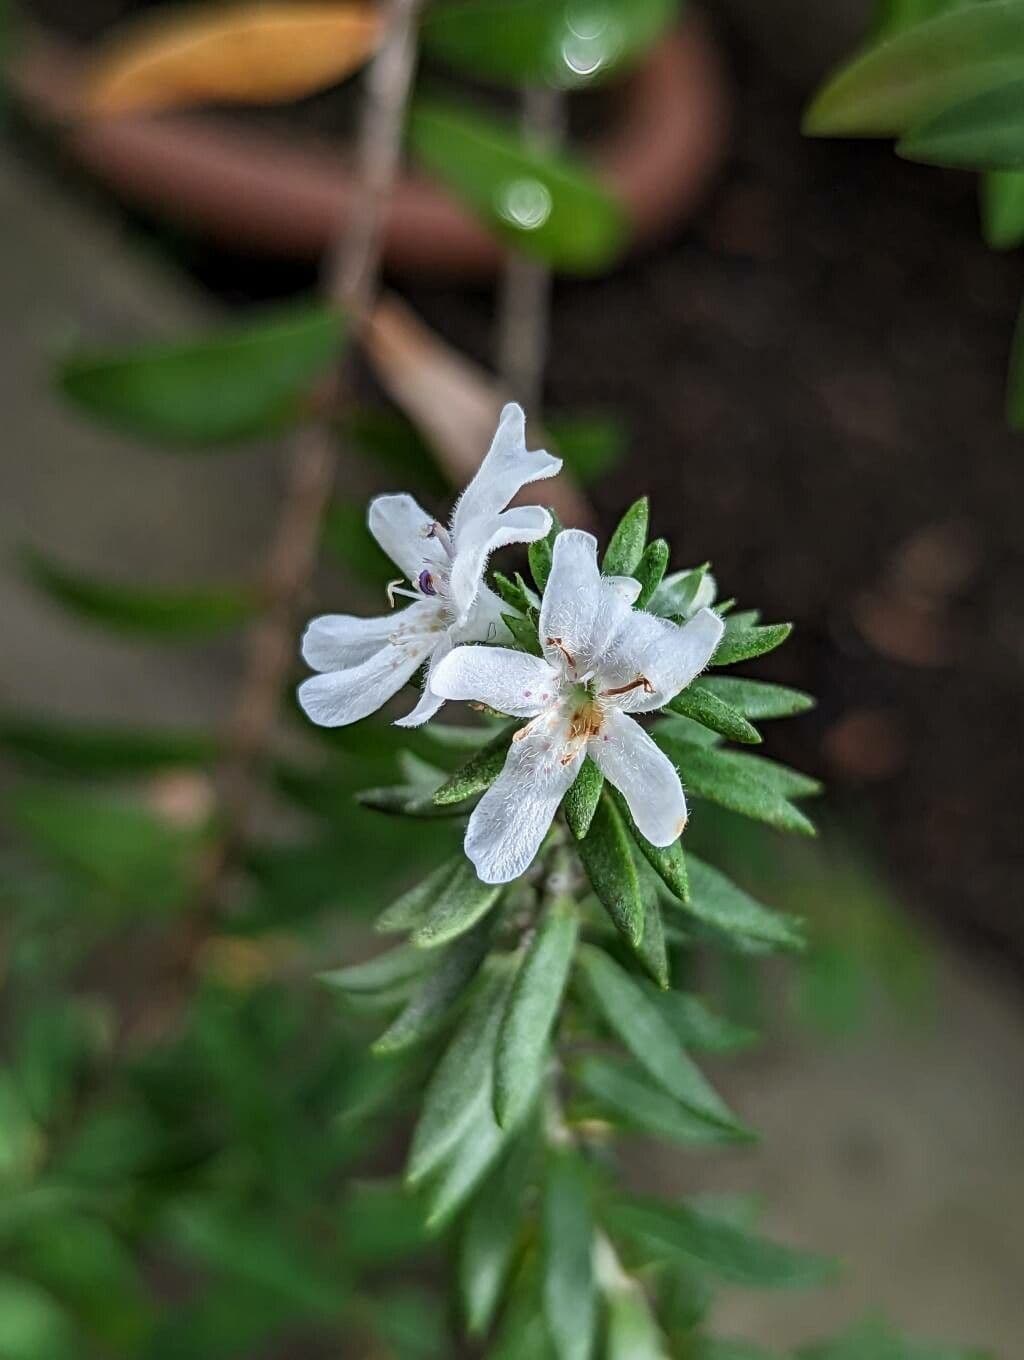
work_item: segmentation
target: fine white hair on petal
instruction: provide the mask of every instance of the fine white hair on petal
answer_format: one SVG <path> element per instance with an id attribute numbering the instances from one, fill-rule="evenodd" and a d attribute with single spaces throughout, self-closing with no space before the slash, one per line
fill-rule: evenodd
<path id="1" fill-rule="evenodd" d="M 724 632 L 723 620 L 713 611 L 704 609 L 681 627 L 668 621 L 640 611 L 633 611 L 616 636 L 599 666 L 600 684 L 607 690 L 629 685 L 641 676 L 648 684 L 614 697 L 616 706 L 626 712 L 650 712 L 663 706 L 693 681 L 708 664 Z"/>
<path id="2" fill-rule="evenodd" d="M 482 703 L 511 716 L 532 718 L 557 700 L 560 678 L 558 671 L 540 658 L 505 647 L 459 646 L 442 660 L 433 673 L 431 680 L 433 691 L 444 698 Z"/>
<path id="3" fill-rule="evenodd" d="M 371 501 L 368 512 L 368 526 L 371 533 L 385 553 L 393 560 L 408 580 L 415 582 L 424 568 L 447 569 L 449 559 L 447 551 L 440 541 L 429 534 L 434 517 L 427 513 L 410 494 L 401 493 L 378 496 Z"/>
<path id="4" fill-rule="evenodd" d="M 553 663 L 571 658 L 578 676 L 586 673 L 590 668 L 594 653 L 594 640 L 598 615 L 610 605 L 628 613 L 629 605 L 619 593 L 602 581 L 597 563 L 597 540 L 589 533 L 578 530 L 564 530 L 555 537 L 553 548 L 552 565 L 543 597 L 540 618 L 540 638 L 546 654 Z"/>
<path id="5" fill-rule="evenodd" d="M 480 518 L 492 518 L 505 508 L 522 487 L 534 481 L 554 476 L 561 470 L 562 462 L 545 450 L 527 451 L 525 434 L 525 413 L 517 403 L 509 403 L 502 410 L 490 448 L 456 506 L 452 519 L 452 535 L 456 541 L 471 521 Z"/>
<path id="6" fill-rule="evenodd" d="M 608 576 L 603 578 L 606 583 L 617 591 L 626 599 L 630 606 L 634 604 L 642 589 L 641 582 L 630 576 Z"/>
<path id="7" fill-rule="evenodd" d="M 382 648 L 396 631 L 409 624 L 410 618 L 422 606 L 416 604 L 398 613 L 366 619 L 347 615 L 326 615 L 313 619 L 308 625 L 302 640 L 302 657 L 311 668 L 320 672 L 348 669 L 360 664 Z"/>
<path id="8" fill-rule="evenodd" d="M 482 882 L 507 883 L 520 876 L 534 860 L 561 802 L 575 778 L 585 754 L 584 742 L 568 743 L 569 712 L 561 705 L 543 713 L 518 734 L 511 746 L 502 773 L 480 801 L 469 820 L 464 847 Z"/>
<path id="9" fill-rule="evenodd" d="M 437 635 L 424 634 L 400 645 L 388 643 L 370 658 L 353 668 L 319 674 L 303 682 L 298 688 L 298 701 L 308 717 L 317 724 L 329 727 L 345 726 L 366 717 L 377 710 L 409 680 L 436 643 Z"/>
<path id="10" fill-rule="evenodd" d="M 457 613 L 457 623 L 465 622 L 481 588 L 487 561 L 492 552 L 509 545 L 531 543 L 546 536 L 551 526 L 551 517 L 548 511 L 539 506 L 514 507 L 493 517 L 483 517 L 469 521 L 454 537 L 454 561 L 451 569 L 449 595 Z"/>
<path id="11" fill-rule="evenodd" d="M 609 781 L 622 793 L 639 832 L 655 846 L 664 847 L 673 843 L 681 833 L 687 820 L 687 807 L 679 775 L 674 765 L 634 719 L 616 709 L 607 709 L 599 733 L 588 743 L 588 752 Z"/>
<path id="12" fill-rule="evenodd" d="M 454 643 L 481 642 L 503 644 L 511 641 L 511 635 L 502 616 L 513 611 L 487 585 L 483 584 L 464 622 L 452 625 L 450 634 Z"/>

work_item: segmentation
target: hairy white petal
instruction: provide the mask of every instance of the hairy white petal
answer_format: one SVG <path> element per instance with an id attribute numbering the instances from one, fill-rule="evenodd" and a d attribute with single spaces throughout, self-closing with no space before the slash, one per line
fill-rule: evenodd
<path id="1" fill-rule="evenodd" d="M 300 684 L 298 691 L 299 704 L 314 723 L 329 727 L 344 726 L 364 718 L 378 709 L 407 682 L 436 644 L 439 635 L 425 633 L 399 645 L 388 643 L 370 658 L 355 667 L 317 675 Z"/>
<path id="2" fill-rule="evenodd" d="M 603 578 L 605 582 L 619 592 L 631 607 L 634 604 L 642 589 L 641 583 L 632 576 L 607 576 Z"/>
<path id="3" fill-rule="evenodd" d="M 544 594 L 540 620 L 540 635 L 545 654 L 553 664 L 564 663 L 578 678 L 589 674 L 631 614 L 629 593 L 617 584 L 619 578 L 602 578 L 597 565 L 597 542 L 591 534 L 577 530 L 565 530 L 557 536 L 554 544 L 552 568 Z"/>
<path id="4" fill-rule="evenodd" d="M 560 471 L 562 462 L 543 450 L 531 452 L 526 449 L 524 412 L 518 404 L 510 403 L 503 408 L 491 446 L 475 476 L 466 489 L 455 510 L 452 520 L 452 536 L 458 552 L 460 546 L 459 541 L 473 520 L 492 518 L 502 511 L 524 486 L 536 480 L 551 477 Z"/>
<path id="5" fill-rule="evenodd" d="M 480 801 L 469 820 L 464 847 L 481 880 L 490 883 L 506 883 L 520 876 L 534 860 L 562 799 L 575 778 L 585 754 L 585 742 L 568 743 L 569 714 L 563 705 L 545 711 L 518 734 L 511 746 L 502 773 Z"/>
<path id="6" fill-rule="evenodd" d="M 444 697 L 436 692 L 432 682 L 438 666 L 451 651 L 455 645 L 451 631 L 441 634 L 429 658 L 421 697 L 411 712 L 395 720 L 394 725 L 405 728 L 412 728 L 420 726 L 436 715 L 445 702 Z"/>
<path id="7" fill-rule="evenodd" d="M 546 536 L 552 526 L 549 511 L 537 506 L 514 507 L 493 517 L 482 517 L 469 521 L 454 538 L 455 555 L 450 577 L 449 596 L 455 608 L 458 622 L 464 622 L 476 600 L 489 556 L 499 548 L 513 544 L 530 543 Z"/>
<path id="8" fill-rule="evenodd" d="M 679 776 L 673 764 L 635 720 L 616 709 L 608 709 L 605 714 L 599 734 L 588 743 L 588 752 L 608 779 L 624 796 L 638 829 L 647 840 L 659 847 L 670 845 L 681 834 L 687 818 L 686 802 Z"/>
<path id="9" fill-rule="evenodd" d="M 560 678 L 558 671 L 540 658 L 504 647 L 464 646 L 455 648 L 438 666 L 432 677 L 432 687 L 442 698 L 483 703 L 503 713 L 519 717 L 534 716 L 557 700 Z"/>
<path id="10" fill-rule="evenodd" d="M 429 609 L 432 613 L 436 606 L 415 604 L 408 609 L 392 614 L 365 619 L 347 615 L 326 615 L 313 619 L 308 625 L 302 641 L 302 657 L 310 667 L 318 671 L 341 670 L 357 666 L 381 649 L 396 632 L 419 620 Z"/>
<path id="11" fill-rule="evenodd" d="M 412 496 L 404 493 L 378 496 L 370 504 L 368 512 L 368 527 L 379 545 L 396 564 L 408 580 L 415 582 L 423 569 L 447 569 L 449 560 L 447 551 L 438 539 L 428 535 L 435 518 L 427 513 Z"/>
<path id="12" fill-rule="evenodd" d="M 720 617 L 711 610 L 703 609 L 682 627 L 641 611 L 631 613 L 599 664 L 599 688 L 605 690 L 625 687 L 642 678 L 648 683 L 614 697 L 615 704 L 625 712 L 649 712 L 661 707 L 693 681 L 708 664 L 722 636 L 724 625 Z"/>
<path id="13" fill-rule="evenodd" d="M 502 618 L 502 614 L 514 612 L 485 583 L 480 589 L 475 600 L 464 621 L 451 627 L 451 635 L 454 643 L 481 642 L 503 644 L 511 640 L 511 635 Z"/>

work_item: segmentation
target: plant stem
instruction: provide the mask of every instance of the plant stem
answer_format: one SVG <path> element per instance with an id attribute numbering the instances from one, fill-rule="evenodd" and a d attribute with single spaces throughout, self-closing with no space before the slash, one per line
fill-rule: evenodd
<path id="1" fill-rule="evenodd" d="M 335 469 L 337 432 L 331 421 L 347 398 L 350 375 L 348 361 L 342 361 L 320 395 L 319 409 L 325 414 L 297 434 L 288 455 L 281 513 L 268 555 L 264 581 L 264 612 L 250 635 L 245 668 L 226 736 L 225 752 L 218 774 L 221 816 L 220 834 L 201 876 L 198 914 L 201 920 L 215 908 L 223 881 L 247 835 L 260 764 L 270 744 L 283 690 L 293 661 L 298 611 L 314 570 L 322 517 L 331 493 Z M 382 236 L 400 157 L 404 118 L 416 66 L 416 23 L 422 0 L 391 0 L 386 12 L 382 42 L 367 74 L 365 102 L 357 149 L 360 186 L 353 218 L 325 264 L 322 290 L 327 301 L 343 310 L 356 333 L 362 330 L 378 287 Z"/>
<path id="2" fill-rule="evenodd" d="M 498 368 L 510 390 L 529 413 L 539 416 L 543 394 L 543 379 L 547 358 L 551 286 L 551 272 L 546 264 L 514 251 L 508 256 L 502 276 L 498 324 Z M 564 140 L 566 116 L 565 96 L 561 90 L 546 85 L 525 89 L 522 100 L 521 123 L 524 138 L 543 148 L 555 147 Z"/>

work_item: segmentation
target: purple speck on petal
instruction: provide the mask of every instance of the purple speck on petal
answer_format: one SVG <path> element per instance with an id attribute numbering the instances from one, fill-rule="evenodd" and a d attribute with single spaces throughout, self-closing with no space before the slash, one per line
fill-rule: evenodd
<path id="1" fill-rule="evenodd" d="M 523 693 L 524 697 L 528 698 L 531 697 L 531 693 L 533 693 L 529 690 L 524 690 Z"/>
<path id="2" fill-rule="evenodd" d="M 437 594 L 431 573 L 426 568 L 420 572 L 418 579 L 419 588 L 422 593 L 433 596 Z"/>

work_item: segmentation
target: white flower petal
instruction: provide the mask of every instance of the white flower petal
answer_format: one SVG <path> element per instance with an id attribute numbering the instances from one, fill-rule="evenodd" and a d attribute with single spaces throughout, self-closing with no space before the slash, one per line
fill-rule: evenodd
<path id="1" fill-rule="evenodd" d="M 569 716 L 562 705 L 546 711 L 521 731 L 511 745 L 502 773 L 480 801 L 469 820 L 464 847 L 481 880 L 490 883 L 508 883 L 523 873 L 535 858 L 562 799 L 575 778 L 585 754 L 585 743 L 567 744 Z"/>
<path id="2" fill-rule="evenodd" d="M 433 691 L 444 698 L 482 703 L 510 716 L 529 717 L 537 714 L 557 700 L 560 674 L 541 658 L 503 647 L 464 646 L 455 648 L 437 667 L 432 678 Z"/>
<path id="3" fill-rule="evenodd" d="M 357 666 L 381 649 L 404 623 L 407 616 L 420 607 L 414 604 L 411 609 L 388 615 L 366 619 L 345 615 L 326 615 L 313 619 L 308 625 L 302 640 L 302 657 L 310 667 L 318 671 L 340 670 Z"/>
<path id="4" fill-rule="evenodd" d="M 549 511 L 537 506 L 524 506 L 511 509 L 493 517 L 483 517 L 469 521 L 454 539 L 455 554 L 450 577 L 449 596 L 456 610 L 458 622 L 464 621 L 475 602 L 489 555 L 500 548 L 512 544 L 530 543 L 546 536 L 552 526 Z"/>
<path id="5" fill-rule="evenodd" d="M 599 734 L 588 742 L 588 753 L 609 780 L 624 796 L 639 832 L 655 846 L 664 847 L 674 842 L 682 832 L 687 818 L 687 807 L 680 779 L 675 767 L 638 722 L 621 712 L 609 708 L 605 714 Z"/>
<path id="6" fill-rule="evenodd" d="M 437 642 L 439 635 L 423 633 L 399 645 L 388 643 L 370 658 L 355 667 L 329 672 L 312 677 L 299 686 L 298 697 L 301 706 L 312 721 L 327 727 L 344 726 L 364 718 L 378 709 L 409 680 Z"/>
<path id="7" fill-rule="evenodd" d="M 451 626 L 451 634 L 454 643 L 482 642 L 504 644 L 511 640 L 511 635 L 501 615 L 514 612 L 485 583 L 480 590 L 463 623 Z"/>
<path id="8" fill-rule="evenodd" d="M 368 528 L 380 546 L 401 570 L 406 579 L 415 582 L 423 569 L 447 569 L 449 564 L 448 553 L 439 540 L 428 535 L 435 520 L 409 494 L 390 494 L 376 497 L 370 504 L 368 512 Z"/>
<path id="9" fill-rule="evenodd" d="M 704 608 L 682 627 L 641 611 L 633 611 L 616 636 L 599 666 L 599 690 L 624 688 L 640 678 L 648 683 L 614 697 L 615 705 L 625 712 L 649 712 L 661 707 L 693 681 L 708 664 L 722 636 L 725 623 L 712 611 Z"/>
<path id="10" fill-rule="evenodd" d="M 396 720 L 394 725 L 405 728 L 413 728 L 424 724 L 438 712 L 445 702 L 444 696 L 438 694 L 434 688 L 432 682 L 438 666 L 456 645 L 449 630 L 441 635 L 430 656 L 422 694 L 414 709 L 408 714 Z"/>
<path id="11" fill-rule="evenodd" d="M 540 622 L 540 637 L 546 655 L 553 664 L 565 663 L 579 678 L 590 672 L 631 614 L 631 602 L 626 592 L 616 584 L 617 578 L 602 578 L 597 565 L 597 541 L 591 534 L 568 529 L 557 536 L 554 543 L 552 567 L 543 598 Z"/>
<path id="12" fill-rule="evenodd" d="M 491 519 L 502 511 L 524 486 L 536 480 L 553 476 L 561 470 L 562 462 L 543 450 L 531 452 L 526 449 L 524 412 L 518 404 L 510 403 L 503 408 L 490 449 L 456 507 L 452 521 L 452 536 L 457 552 L 460 547 L 459 540 L 474 519 Z"/>
<path id="13" fill-rule="evenodd" d="M 621 593 L 631 607 L 634 604 L 642 589 L 641 583 L 632 576 L 608 576 L 603 578 L 606 583 Z"/>

